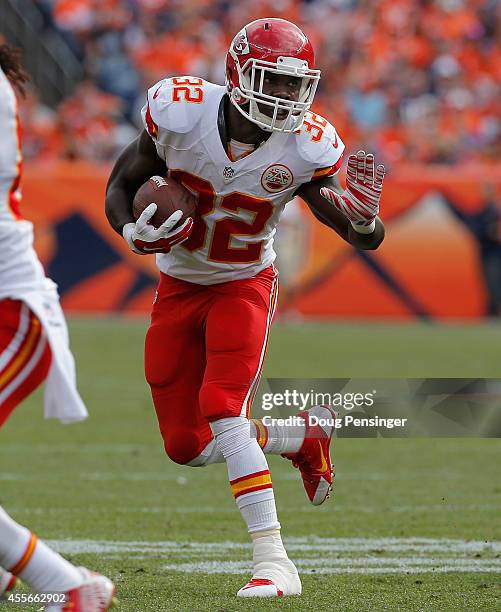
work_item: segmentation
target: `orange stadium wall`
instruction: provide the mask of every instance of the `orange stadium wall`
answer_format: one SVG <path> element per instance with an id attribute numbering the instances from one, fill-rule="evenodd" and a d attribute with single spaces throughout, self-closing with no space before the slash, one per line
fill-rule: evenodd
<path id="1" fill-rule="evenodd" d="M 407 166 L 393 169 L 386 180 L 381 214 L 387 229 L 386 241 L 376 252 L 357 252 L 315 221 L 303 206 L 300 223 L 308 227 L 306 245 L 296 272 L 289 281 L 281 305 L 309 317 L 372 318 L 478 318 L 485 312 L 486 296 L 476 239 L 447 202 L 466 215 L 475 215 L 484 203 L 484 176 L 498 177 L 492 183 L 499 197 L 501 193 L 501 167 L 429 168 Z M 23 179 L 23 214 L 36 225 L 36 247 L 49 275 L 58 283 L 63 306 L 67 312 L 111 313 L 149 313 L 158 275 L 152 258 L 133 255 L 125 243 L 108 225 L 103 212 L 104 190 L 109 168 L 77 162 L 27 165 Z"/>

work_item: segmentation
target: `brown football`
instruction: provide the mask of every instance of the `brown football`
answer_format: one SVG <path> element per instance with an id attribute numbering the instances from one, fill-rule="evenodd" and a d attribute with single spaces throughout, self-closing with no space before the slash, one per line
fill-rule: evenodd
<path id="1" fill-rule="evenodd" d="M 157 210 L 149 222 L 155 227 L 159 227 L 171 214 L 177 210 L 183 211 L 183 216 L 175 226 L 180 226 L 189 217 L 194 217 L 196 205 L 196 200 L 192 193 L 182 185 L 171 178 L 158 176 L 153 176 L 138 189 L 134 198 L 133 205 L 133 214 L 136 221 L 143 211 L 149 204 L 154 203 L 157 205 Z"/>

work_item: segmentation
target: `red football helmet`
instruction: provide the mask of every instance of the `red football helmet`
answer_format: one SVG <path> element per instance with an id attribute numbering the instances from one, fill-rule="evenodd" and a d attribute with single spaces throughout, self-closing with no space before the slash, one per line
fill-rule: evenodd
<path id="1" fill-rule="evenodd" d="M 314 51 L 308 38 L 296 25 L 285 20 L 274 18 L 256 20 L 245 26 L 233 39 L 226 58 L 226 82 L 231 102 L 248 119 L 268 131 L 292 132 L 301 127 L 305 112 L 311 107 L 320 76 L 320 70 L 314 69 Z M 290 100 L 262 93 L 266 72 L 302 78 L 298 100 Z M 273 117 L 269 116 L 260 111 L 259 105 L 270 106 L 273 110 Z M 277 115 L 283 115 L 286 110 L 288 115 L 279 119 Z"/>

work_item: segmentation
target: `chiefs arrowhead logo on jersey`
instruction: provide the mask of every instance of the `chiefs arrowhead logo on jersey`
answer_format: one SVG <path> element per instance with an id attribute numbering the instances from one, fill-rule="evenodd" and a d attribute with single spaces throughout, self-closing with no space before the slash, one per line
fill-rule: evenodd
<path id="1" fill-rule="evenodd" d="M 262 173 L 261 182 L 263 188 L 270 193 L 274 193 L 282 191 L 291 186 L 293 182 L 293 175 L 290 169 L 284 165 L 280 164 L 276 164 L 269 167 Z"/>
<path id="2" fill-rule="evenodd" d="M 236 35 L 234 39 L 232 44 L 234 52 L 239 55 L 244 55 L 249 53 L 250 49 L 247 36 L 245 29 L 243 29 Z"/>

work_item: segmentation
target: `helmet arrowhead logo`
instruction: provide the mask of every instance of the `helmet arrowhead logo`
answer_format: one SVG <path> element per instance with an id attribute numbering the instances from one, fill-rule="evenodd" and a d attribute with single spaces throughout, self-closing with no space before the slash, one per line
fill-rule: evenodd
<path id="1" fill-rule="evenodd" d="M 242 29 L 235 37 L 233 43 L 233 49 L 236 54 L 240 55 L 244 55 L 250 53 L 250 49 L 247 36 L 245 29 Z"/>

